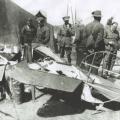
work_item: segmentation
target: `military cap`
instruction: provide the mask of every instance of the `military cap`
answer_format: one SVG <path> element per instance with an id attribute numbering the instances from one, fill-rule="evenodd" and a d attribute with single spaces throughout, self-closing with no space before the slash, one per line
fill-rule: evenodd
<path id="1" fill-rule="evenodd" d="M 45 19 L 44 17 L 39 17 L 36 19 L 38 23 L 39 22 L 46 20 Z"/>
<path id="2" fill-rule="evenodd" d="M 64 16 L 63 19 L 65 21 L 70 19 L 70 16 Z"/>
<path id="3" fill-rule="evenodd" d="M 100 10 L 95 10 L 97 11 L 93 11 L 92 14 L 94 17 L 102 17 L 101 12 Z"/>

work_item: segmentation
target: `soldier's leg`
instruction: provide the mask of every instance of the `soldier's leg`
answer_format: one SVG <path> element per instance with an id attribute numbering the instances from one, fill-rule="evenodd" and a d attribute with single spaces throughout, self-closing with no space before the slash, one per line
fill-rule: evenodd
<path id="1" fill-rule="evenodd" d="M 89 64 L 92 64 L 93 57 L 94 55 L 93 54 L 91 55 L 87 50 L 86 57 L 86 58 L 84 62 L 87 63 L 85 66 L 86 71 L 89 71 L 90 69 L 90 68 Z M 87 66 L 87 64 L 88 64 L 88 65 Z"/>
<path id="2" fill-rule="evenodd" d="M 63 58 L 64 58 L 65 50 L 65 46 L 60 46 L 60 57 Z"/>
<path id="3" fill-rule="evenodd" d="M 60 55 L 61 47 L 61 46 L 58 46 L 58 52 Z"/>
<path id="4" fill-rule="evenodd" d="M 110 57 L 111 57 L 110 60 L 111 60 L 110 63 L 111 61 L 109 68 L 109 70 L 113 70 L 112 69 L 115 63 L 117 52 L 118 51 L 113 51 Z"/>
<path id="5" fill-rule="evenodd" d="M 68 61 L 68 64 L 71 64 L 71 57 L 72 47 L 66 47 L 65 49 Z"/>
<path id="6" fill-rule="evenodd" d="M 94 66 L 92 69 L 92 73 L 96 74 L 97 75 L 98 74 L 98 70 L 100 66 L 101 60 L 102 62 L 103 54 L 104 53 L 97 53 L 95 54 L 95 58 L 93 64 L 93 65 L 97 67 L 95 68 Z"/>
<path id="7" fill-rule="evenodd" d="M 28 45 L 28 49 L 27 58 L 28 56 L 27 62 L 31 63 L 32 61 L 32 48 L 31 44 Z"/>
<path id="8" fill-rule="evenodd" d="M 110 51 L 106 51 L 106 53 L 103 59 L 103 75 L 101 75 L 105 78 L 107 78 L 108 72 L 109 71 L 105 71 L 109 69 L 110 59 Z"/>
<path id="9" fill-rule="evenodd" d="M 57 39 L 54 39 L 54 47 L 55 53 L 57 53 L 58 55 L 59 51 L 58 48 L 59 50 L 58 45 Z"/>
<path id="10" fill-rule="evenodd" d="M 25 43 L 24 48 L 23 59 L 26 60 L 27 60 L 27 53 L 28 49 L 27 51 L 28 48 L 26 44 Z"/>
<path id="11" fill-rule="evenodd" d="M 80 49 L 76 49 L 76 65 L 79 66 L 80 66 L 81 63 L 85 55 L 84 52 L 84 50 L 83 50 L 79 48 Z"/>
<path id="12" fill-rule="evenodd" d="M 82 62 L 85 58 L 87 55 L 87 51 L 85 50 L 81 50 L 79 57 L 80 55 L 80 61 L 79 59 L 80 65 L 80 67 L 83 69 L 85 69 L 85 64 L 82 63 Z"/>
<path id="13" fill-rule="evenodd" d="M 76 48 L 76 65 L 79 66 L 80 65 L 79 58 L 80 60 L 80 56 L 79 53 L 80 55 L 78 48 Z"/>

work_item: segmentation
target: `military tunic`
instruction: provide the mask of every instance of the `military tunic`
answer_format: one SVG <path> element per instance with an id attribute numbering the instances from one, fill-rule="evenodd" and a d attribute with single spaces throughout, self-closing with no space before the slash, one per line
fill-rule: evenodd
<path id="1" fill-rule="evenodd" d="M 104 34 L 104 27 L 99 21 L 95 20 L 94 21 L 90 23 L 87 25 L 86 26 L 86 32 L 87 42 L 86 47 L 89 49 L 94 49 L 95 51 L 99 51 L 104 50 L 104 38 L 103 40 Z"/>
<path id="2" fill-rule="evenodd" d="M 115 51 L 113 50 L 117 51 L 118 45 L 119 36 L 119 32 L 117 30 L 113 31 L 110 30 L 112 29 L 106 29 L 104 33 L 104 37 L 105 47 L 106 50 L 110 50 L 111 48 L 111 51 Z M 109 41 L 110 42 L 114 43 L 113 44 L 110 49 Z"/>
<path id="3" fill-rule="evenodd" d="M 45 25 L 41 27 L 39 26 L 38 25 L 37 32 L 37 41 L 41 44 L 48 46 L 49 46 L 50 36 L 50 30 L 48 26 Z"/>
<path id="4" fill-rule="evenodd" d="M 72 64 L 71 63 L 71 58 L 72 44 L 72 37 L 74 34 L 74 30 L 72 26 L 70 25 L 72 24 L 68 24 L 66 25 L 64 24 L 60 29 L 58 33 L 58 39 L 60 51 L 60 57 L 64 57 L 65 51 L 68 59 L 68 63 Z"/>

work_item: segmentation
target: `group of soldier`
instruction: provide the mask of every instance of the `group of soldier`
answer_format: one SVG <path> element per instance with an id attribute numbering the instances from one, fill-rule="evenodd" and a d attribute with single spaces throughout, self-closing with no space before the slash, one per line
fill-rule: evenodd
<path id="1" fill-rule="evenodd" d="M 39 44 L 40 46 L 41 44 L 51 47 L 52 45 L 52 44 L 50 40 L 53 35 L 51 31 L 53 30 L 51 26 L 47 24 L 46 19 L 46 17 L 44 16 L 40 17 L 37 17 L 35 22 L 37 22 L 37 27 L 33 24 L 33 20 L 29 18 L 26 23 L 26 25 L 24 25 L 21 31 L 21 42 L 20 42 L 22 45 L 22 47 L 24 50 L 23 54 L 24 53 L 23 57 L 26 61 L 27 59 L 27 62 L 32 62 L 32 43 L 35 42 Z"/>
<path id="2" fill-rule="evenodd" d="M 97 10 L 92 12 L 92 15 L 94 19 L 91 23 L 87 24 L 86 26 L 80 23 L 80 21 L 76 21 L 74 26 L 71 24 L 69 22 L 70 17 L 68 16 L 63 17 L 64 24 L 61 26 L 57 34 L 57 42 L 58 52 L 60 53 L 60 57 L 63 59 L 66 53 L 68 64 L 71 64 L 71 59 L 72 47 L 75 46 L 76 50 L 76 65 L 80 67 L 81 61 L 82 63 L 83 58 L 92 53 L 98 52 L 101 51 L 106 51 L 105 54 L 96 54 L 93 64 L 98 67 L 99 67 L 102 60 L 104 57 L 104 68 L 110 70 L 114 64 L 115 59 L 116 57 L 117 51 L 119 48 L 118 44 L 119 40 L 119 33 L 117 29 L 118 25 L 118 23 L 117 22 L 113 22 L 113 18 L 108 19 L 108 21 L 105 27 L 100 23 L 102 17 L 101 12 L 102 11 Z M 37 30 L 33 25 L 31 19 L 28 19 L 26 25 L 22 28 L 21 33 L 23 37 L 23 41 L 22 44 L 24 47 L 24 57 L 28 62 L 32 62 L 32 45 L 31 45 L 34 39 L 38 44 L 42 44 L 49 47 L 53 49 L 55 47 L 54 32 L 53 27 L 50 27 L 47 22 L 47 18 L 44 16 L 40 17 L 37 17 L 36 22 L 37 20 Z M 91 70 L 96 74 L 98 74 L 98 69 L 97 71 L 95 67 Z M 91 58 L 87 60 L 88 64 L 92 62 L 92 58 Z M 104 72 L 103 77 L 107 77 L 107 72 Z M 75 36 L 75 38 L 73 41 L 73 36 Z M 50 38 L 52 37 L 53 39 Z"/>

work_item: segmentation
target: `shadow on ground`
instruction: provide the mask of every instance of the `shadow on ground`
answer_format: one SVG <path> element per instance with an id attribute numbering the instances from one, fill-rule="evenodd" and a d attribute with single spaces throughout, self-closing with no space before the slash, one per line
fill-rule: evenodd
<path id="1" fill-rule="evenodd" d="M 68 115 L 72 115 L 79 114 L 83 113 L 86 109 L 93 110 L 95 110 L 97 104 L 94 104 L 88 103 L 84 101 L 80 100 L 80 89 L 76 90 L 76 93 L 72 93 L 74 94 L 59 91 L 48 89 L 42 89 L 44 90 L 40 90 L 45 94 L 51 94 L 53 97 L 46 102 L 42 107 L 38 109 L 37 114 L 38 116 L 43 117 L 52 117 Z M 103 106 L 107 108 L 115 111 L 120 110 L 120 103 L 116 102 L 109 102 L 111 103 L 107 103 Z M 102 95 L 98 94 L 99 99 L 103 100 L 104 101 L 109 100 L 107 99 Z M 79 91 L 79 97 L 77 92 L 77 91 Z M 82 90 L 81 86 L 80 87 Z"/>
<path id="2" fill-rule="evenodd" d="M 58 116 L 71 115 L 83 113 L 85 109 L 84 104 L 84 103 L 80 101 L 79 103 L 73 103 L 75 104 L 71 103 L 67 103 L 66 101 L 58 100 L 56 98 L 52 97 L 44 106 L 43 104 L 43 107 L 38 109 L 37 114 L 38 116 L 43 117 L 54 117 Z"/>
<path id="3" fill-rule="evenodd" d="M 114 102 L 107 103 L 103 106 L 105 107 L 112 110 L 117 111 L 119 111 L 120 109 L 120 103 L 118 102 L 112 101 Z"/>
<path id="4" fill-rule="evenodd" d="M 48 95 L 48 93 L 53 95 L 53 97 L 48 100 L 42 107 L 38 109 L 37 114 L 38 116 L 43 117 L 54 117 L 58 116 L 71 115 L 78 114 L 82 113 L 87 109 L 95 110 L 95 106 L 89 103 L 87 103 L 83 101 L 80 100 L 80 93 L 79 96 L 76 96 L 76 94 L 61 92 L 62 91 L 57 91 L 48 89 L 44 90 L 46 89 L 42 90 L 42 92 L 47 93 Z"/>
<path id="5" fill-rule="evenodd" d="M 104 106 L 104 107 L 114 111 L 116 111 L 120 110 L 120 102 L 112 101 L 105 103 Z M 93 90 L 92 92 L 94 97 L 100 100 L 105 102 L 108 101 L 110 100 L 108 99 L 97 91 L 98 90 Z"/>

